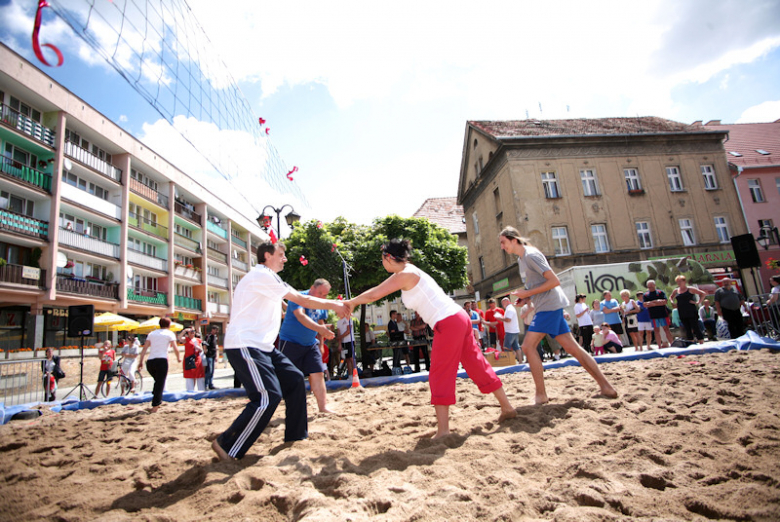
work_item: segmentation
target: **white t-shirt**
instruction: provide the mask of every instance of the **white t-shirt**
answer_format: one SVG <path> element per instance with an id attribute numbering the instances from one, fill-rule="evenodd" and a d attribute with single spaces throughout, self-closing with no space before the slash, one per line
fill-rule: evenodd
<path id="1" fill-rule="evenodd" d="M 224 339 L 224 349 L 236 349 L 244 347 L 252 347 L 267 352 L 273 351 L 276 338 L 280 329 L 282 314 L 282 300 L 284 296 L 294 290 L 282 281 L 280 277 L 269 268 L 259 263 L 246 274 L 240 281 L 236 287 L 233 298 L 230 320 Z"/>
<path id="2" fill-rule="evenodd" d="M 176 342 L 176 335 L 168 329 L 159 329 L 153 331 L 148 334 L 146 341 L 150 343 L 147 360 L 167 358 L 168 354 L 168 348 L 171 341 Z"/>
<path id="3" fill-rule="evenodd" d="M 505 333 L 520 333 L 520 330 L 517 312 L 515 308 L 511 303 L 506 308 L 504 312 L 504 318 L 511 320 L 508 322 L 504 322 L 504 329 Z"/>
<path id="4" fill-rule="evenodd" d="M 592 326 L 593 322 L 591 316 L 589 312 L 589 308 L 587 304 L 582 302 L 574 304 L 574 308 L 575 318 L 579 326 Z M 584 311 L 586 312 L 580 316 L 578 315 Z"/>
<path id="5" fill-rule="evenodd" d="M 349 329 L 352 322 L 351 316 L 350 318 L 342 318 L 338 320 L 337 324 L 339 335 L 343 334 Z M 349 343 L 354 341 L 354 332 L 350 330 L 349 334 L 341 338 L 341 343 Z"/>

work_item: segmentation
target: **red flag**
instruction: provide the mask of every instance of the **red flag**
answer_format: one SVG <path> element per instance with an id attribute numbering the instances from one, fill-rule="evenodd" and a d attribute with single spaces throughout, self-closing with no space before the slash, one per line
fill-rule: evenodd
<path id="1" fill-rule="evenodd" d="M 273 229 L 271 229 L 269 233 L 269 234 L 272 244 L 274 244 L 278 242 L 278 240 Z"/>

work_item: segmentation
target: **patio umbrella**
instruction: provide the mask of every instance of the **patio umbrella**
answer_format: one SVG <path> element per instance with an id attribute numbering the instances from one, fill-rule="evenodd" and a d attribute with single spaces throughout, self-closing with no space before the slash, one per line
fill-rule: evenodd
<path id="1" fill-rule="evenodd" d="M 130 330 L 138 326 L 138 322 L 126 317 L 108 312 L 94 316 L 93 324 L 95 331 L 107 332 L 110 331 L 125 331 Z"/>
<path id="2" fill-rule="evenodd" d="M 154 330 L 159 329 L 159 317 L 154 317 L 141 323 L 135 328 L 131 330 L 133 334 L 140 335 L 144 335 L 149 333 Z M 180 324 L 172 321 L 169 329 L 174 332 L 181 331 L 184 327 Z"/>

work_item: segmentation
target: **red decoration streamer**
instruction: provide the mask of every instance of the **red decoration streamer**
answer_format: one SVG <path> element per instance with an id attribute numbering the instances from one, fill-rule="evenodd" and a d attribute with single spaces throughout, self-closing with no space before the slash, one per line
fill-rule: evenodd
<path id="1" fill-rule="evenodd" d="M 274 244 L 278 242 L 278 238 L 277 238 L 273 229 L 271 229 L 269 233 L 270 239 L 272 244 Z"/>
<path id="2" fill-rule="evenodd" d="M 293 181 L 293 179 L 292 174 L 298 171 L 298 170 L 297 166 L 294 166 L 292 170 L 289 171 L 286 175 L 288 180 Z"/>
<path id="3" fill-rule="evenodd" d="M 303 266 L 309 265 L 308 264 L 309 261 L 303 255 L 301 256 L 300 257 L 300 261 Z"/>
<path id="4" fill-rule="evenodd" d="M 50 6 L 46 0 L 39 0 L 34 25 L 32 36 L 32 44 L 35 55 L 44 65 L 52 66 L 44 57 L 39 40 L 39 32 L 42 19 L 42 9 Z M 62 52 L 55 46 L 47 43 L 42 45 L 53 50 L 57 56 L 58 60 L 56 67 L 62 66 L 64 59 Z"/>
<path id="5" fill-rule="evenodd" d="M 259 123 L 261 126 L 267 121 L 264 118 L 260 117 L 259 118 Z"/>
<path id="6" fill-rule="evenodd" d="M 268 136 L 270 132 L 270 128 L 266 127 L 265 131 Z"/>

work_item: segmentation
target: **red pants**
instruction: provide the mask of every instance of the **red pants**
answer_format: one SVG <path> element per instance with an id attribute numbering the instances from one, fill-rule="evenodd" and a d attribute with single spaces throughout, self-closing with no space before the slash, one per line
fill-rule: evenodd
<path id="1" fill-rule="evenodd" d="M 429 384 L 431 391 L 431 405 L 451 405 L 456 403 L 456 377 L 460 363 L 483 394 L 491 393 L 502 387 L 502 383 L 482 353 L 472 333 L 472 323 L 464 310 L 460 312 L 437 322 L 434 328 L 434 336 L 431 357 L 431 368 L 429 376 Z"/>

